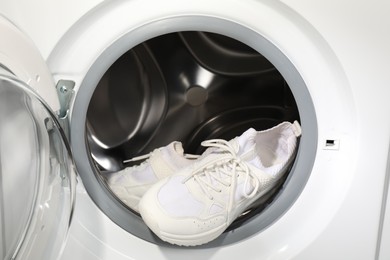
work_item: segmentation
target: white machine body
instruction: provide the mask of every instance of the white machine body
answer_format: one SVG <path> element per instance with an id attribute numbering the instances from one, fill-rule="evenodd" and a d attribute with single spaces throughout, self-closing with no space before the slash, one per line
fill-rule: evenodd
<path id="1" fill-rule="evenodd" d="M 68 239 L 60 259 L 108 260 L 147 259 L 182 259 L 189 256 L 195 259 L 236 259 L 245 254 L 246 259 L 371 259 L 385 260 L 390 258 L 390 203 L 388 197 L 389 175 L 390 113 L 390 87 L 390 51 L 389 18 L 390 2 L 382 0 L 369 2 L 296 0 L 292 1 L 234 0 L 162 1 L 82 1 L 29 2 L 9 0 L 0 2 L 0 13 L 10 20 L 33 40 L 46 63 L 35 53 L 25 53 L 16 43 L 23 40 L 1 35 L 0 62 L 39 93 L 55 112 L 60 109 L 54 82 L 65 79 L 75 82 L 69 118 L 72 132 L 80 120 L 81 98 L 90 98 L 92 91 L 84 91 L 85 84 L 97 84 L 110 62 L 98 63 L 105 58 L 113 60 L 123 54 L 128 46 L 122 43 L 128 40 L 130 47 L 156 36 L 176 31 L 205 30 L 216 31 L 241 40 L 256 49 L 258 45 L 256 34 L 260 35 L 280 51 L 291 63 L 299 74 L 306 87 L 314 108 L 312 118 L 302 111 L 302 137 L 315 119 L 316 130 L 311 140 L 315 142 L 315 150 L 311 155 L 302 150 L 297 160 L 313 157 L 311 171 L 299 194 L 288 209 L 262 230 L 225 245 L 201 248 L 185 248 L 162 246 L 140 238 L 117 225 L 94 203 L 80 178 L 76 193 L 76 205 Z M 270 52 L 269 59 L 281 68 L 296 98 L 298 107 L 305 108 L 306 96 L 300 96 L 301 88 L 292 86 L 297 81 L 291 70 L 284 69 L 275 52 Z M 79 151 L 72 146 L 76 163 Z M 71 134 L 70 142 L 79 141 L 77 136 Z"/>

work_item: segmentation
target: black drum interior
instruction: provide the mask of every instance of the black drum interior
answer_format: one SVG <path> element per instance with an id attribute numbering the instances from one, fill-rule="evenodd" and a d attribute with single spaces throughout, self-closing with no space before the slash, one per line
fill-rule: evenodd
<path id="1" fill-rule="evenodd" d="M 117 60 L 105 74 L 96 89 L 90 103 L 87 116 L 88 142 L 92 155 L 101 171 L 116 171 L 126 167 L 121 161 L 138 155 L 147 153 L 155 148 L 163 146 L 175 140 L 181 141 L 187 153 L 201 153 L 200 141 L 212 138 L 232 139 L 250 127 L 260 130 L 265 129 L 284 121 L 291 121 L 299 119 L 298 109 L 291 91 L 282 76 L 272 64 L 259 53 L 240 42 L 222 35 L 202 32 L 181 32 L 156 37 L 134 47 Z"/>

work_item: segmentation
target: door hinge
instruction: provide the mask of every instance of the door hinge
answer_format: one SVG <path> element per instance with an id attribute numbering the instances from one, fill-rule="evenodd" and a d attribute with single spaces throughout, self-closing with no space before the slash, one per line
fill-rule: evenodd
<path id="1" fill-rule="evenodd" d="M 57 113 L 59 121 L 64 131 L 67 138 L 69 139 L 69 122 L 68 117 L 70 105 L 70 103 L 75 91 L 74 90 L 75 82 L 70 80 L 59 80 L 56 85 L 56 88 L 59 99 L 60 104 L 60 108 L 58 112 Z"/>

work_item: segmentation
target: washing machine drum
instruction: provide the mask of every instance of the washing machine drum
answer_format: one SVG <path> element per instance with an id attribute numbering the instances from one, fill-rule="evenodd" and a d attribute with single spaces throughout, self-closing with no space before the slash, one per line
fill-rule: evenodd
<path id="1" fill-rule="evenodd" d="M 220 34 L 195 31 L 186 31 L 167 34 L 150 39 L 132 48 L 113 63 L 98 83 L 89 104 L 86 124 L 88 144 L 94 160 L 102 170 L 115 171 L 125 168 L 122 161 L 141 154 L 145 154 L 156 148 L 164 146 L 173 141 L 182 141 L 186 153 L 201 153 L 203 149 L 200 144 L 203 140 L 220 138 L 228 140 L 240 135 L 246 130 L 251 127 L 261 130 L 271 127 L 283 121 L 299 120 L 298 108 L 289 87 L 281 74 L 265 57 L 242 42 Z"/>
<path id="2" fill-rule="evenodd" d="M 10 73 L 0 68 L 0 224 L 0 259 L 56 259 L 63 245 L 69 226 L 72 212 L 75 180 L 71 157 L 60 126 L 57 121 L 55 116 L 41 98 L 24 83 L 16 78 Z"/>
<path id="3" fill-rule="evenodd" d="M 285 121 L 300 120 L 300 114 L 294 97 L 285 79 L 272 63 L 260 53 L 242 42 L 221 34 L 202 31 L 179 31 L 158 36 L 144 41 L 129 49 L 111 64 L 99 81 L 97 85 L 92 86 L 93 92 L 89 100 L 82 100 L 83 92 L 90 87 L 85 85 L 80 88 L 73 111 L 77 117 L 72 118 L 72 145 L 76 145 L 72 150 L 76 153 L 86 150 L 87 158 L 79 154 L 75 156 L 77 166 L 86 189 L 100 209 L 116 223 L 130 233 L 153 243 L 163 244 L 152 236 L 138 214 L 128 207 L 114 195 L 106 181 L 112 173 L 133 166 L 123 162 L 130 158 L 148 153 L 173 141 L 181 141 L 186 153 L 200 154 L 206 149 L 200 145 L 202 141 L 212 139 L 222 139 L 229 140 L 240 135 L 251 127 L 262 131 Z M 240 228 L 250 219 L 256 218 L 270 204 L 281 189 L 284 180 L 265 197 L 261 205 L 240 217 L 230 226 L 226 232 Z M 82 127 L 76 123 L 79 116 L 85 112 L 79 109 L 79 104 L 88 104 L 85 122 L 81 120 Z M 78 141 L 79 129 L 85 129 L 86 138 L 81 136 L 86 143 Z M 219 246 L 217 242 L 206 246 Z M 233 237 L 232 241 L 241 240 Z M 87 165 L 85 161 L 89 161 L 91 166 Z"/>

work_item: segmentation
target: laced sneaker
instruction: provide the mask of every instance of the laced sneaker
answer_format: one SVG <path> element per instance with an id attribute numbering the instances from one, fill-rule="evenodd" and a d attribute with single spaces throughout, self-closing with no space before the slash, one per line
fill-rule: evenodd
<path id="1" fill-rule="evenodd" d="M 119 199 L 134 211 L 138 212 L 138 203 L 146 191 L 156 182 L 193 163 L 195 159 L 199 157 L 199 155 L 185 154 L 181 143 L 176 141 L 164 147 L 158 148 L 152 151 L 151 153 L 133 158 L 129 160 L 125 160 L 123 163 L 139 161 L 144 161 L 138 165 L 126 168 L 118 172 L 112 174 L 107 178 L 107 182 L 110 188 Z"/>
<path id="2" fill-rule="evenodd" d="M 253 206 L 256 202 L 271 190 L 290 167 L 296 153 L 297 139 L 301 134 L 300 125 L 295 121 L 294 123 L 284 122 L 270 129 L 262 131 L 257 131 L 251 128 L 238 137 L 228 141 L 217 139 L 202 142 L 202 146 L 209 147 L 201 158 L 188 167 L 156 183 L 144 195 L 139 205 L 140 214 L 147 226 L 161 239 L 172 244 L 187 246 L 194 246 L 206 243 L 216 238 L 225 231 L 228 226 L 238 217 Z"/>

